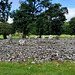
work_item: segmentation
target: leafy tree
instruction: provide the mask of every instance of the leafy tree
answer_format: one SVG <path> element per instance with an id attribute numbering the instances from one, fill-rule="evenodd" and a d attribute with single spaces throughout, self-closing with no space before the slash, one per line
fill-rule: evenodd
<path id="1" fill-rule="evenodd" d="M 0 35 L 3 35 L 4 39 L 7 39 L 6 35 L 14 33 L 13 32 L 13 30 L 12 25 L 11 25 L 7 23 L 0 23 Z"/>
<path id="2" fill-rule="evenodd" d="M 49 22 L 48 21 L 47 19 L 46 21 L 45 13 L 40 13 L 42 14 L 38 15 L 37 19 L 38 18 L 36 21 L 36 28 L 37 32 L 40 36 L 41 39 L 41 35 L 48 33 L 47 32 L 46 28 L 48 27 L 46 27 Z"/>
<path id="3" fill-rule="evenodd" d="M 9 12 L 10 11 L 12 2 L 9 3 L 8 0 L 1 0 L 0 3 L 0 22 L 6 22 L 8 20 Z"/>
<path id="4" fill-rule="evenodd" d="M 0 22 L 5 23 L 8 20 L 9 12 L 11 8 L 11 4 L 12 4 L 12 2 L 9 3 L 8 0 L 0 0 Z M 6 34 L 5 33 L 1 32 L 3 35 L 5 40 L 6 39 Z M 2 27 L 1 28 L 3 29 L 3 28 L 6 28 L 3 26 L 2 25 L 4 25 L 4 24 L 1 24 Z M 6 24 L 5 24 L 6 25 Z"/>
<path id="5" fill-rule="evenodd" d="M 36 16 L 43 11 L 43 8 L 45 7 L 48 1 L 50 1 L 50 0 L 25 0 L 23 3 L 22 1 L 20 2 L 21 6 L 19 7 L 19 10 L 14 11 L 11 13 L 11 17 L 15 18 L 13 20 L 14 20 L 14 27 L 15 27 L 15 30 L 20 30 L 21 32 L 23 32 L 23 35 L 26 36 L 29 33 L 30 29 L 32 29 L 32 28 L 37 19 L 37 18 Z M 44 2 L 45 1 L 45 2 Z M 46 1 L 47 1 L 47 2 Z M 46 2 L 46 3 L 45 2 Z"/>
<path id="6" fill-rule="evenodd" d="M 69 25 L 70 33 L 71 35 L 75 35 L 75 17 L 71 18 L 71 20 L 69 21 Z"/>
<path id="7" fill-rule="evenodd" d="M 69 12 L 68 11 L 66 7 L 61 7 L 61 5 L 59 4 L 52 4 L 48 9 L 47 11 L 46 9 L 46 13 L 49 18 L 50 22 L 50 26 L 48 23 L 48 28 L 51 28 L 47 30 L 49 30 L 48 33 L 50 34 L 56 34 L 60 35 L 61 34 L 63 29 L 62 28 L 62 24 L 63 26 L 65 19 L 66 21 L 65 14 Z M 50 29 L 51 29 L 51 30 L 50 31 Z M 50 32 L 51 33 L 49 33 L 49 32 Z"/>
<path id="8" fill-rule="evenodd" d="M 69 26 L 69 22 L 65 22 L 62 27 L 63 29 L 63 33 L 61 34 L 69 34 L 70 31 Z"/>
<path id="9" fill-rule="evenodd" d="M 66 7 L 61 7 L 61 5 L 59 4 L 49 4 L 49 6 L 47 7 L 48 9 L 44 11 L 46 12 L 40 13 L 38 16 L 37 14 L 38 17 L 36 18 L 38 18 L 36 22 L 36 28 L 37 32 L 40 36 L 40 38 L 42 34 L 43 36 L 43 34 L 46 35 L 47 34 L 48 35 L 52 34 L 56 34 L 60 35 L 63 31 L 63 26 L 64 22 L 66 19 L 64 14 L 67 13 L 68 13 L 68 11 Z"/>

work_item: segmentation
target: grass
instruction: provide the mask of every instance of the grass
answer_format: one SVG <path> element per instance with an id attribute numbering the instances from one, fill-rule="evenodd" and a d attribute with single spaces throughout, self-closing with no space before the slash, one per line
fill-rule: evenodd
<path id="1" fill-rule="evenodd" d="M 70 36 L 72 35 L 61 34 L 63 35 L 60 35 L 60 38 L 64 38 L 66 35 L 68 39 L 71 39 L 71 37 L 74 36 L 75 38 L 75 35 L 74 35 Z M 34 38 L 35 35 L 31 35 L 28 37 L 33 38 Z M 45 38 L 48 38 L 49 36 L 50 35 L 45 35 Z M 53 35 L 53 39 L 54 38 L 58 35 Z M 40 36 L 38 35 L 37 35 L 38 37 Z"/>
<path id="2" fill-rule="evenodd" d="M 27 63 L 0 63 L 0 75 L 75 75 L 75 62 L 70 63 L 70 62 L 61 63 L 55 62 L 51 62 L 53 63 L 37 63 L 33 64 L 29 63 L 31 64 Z M 59 64 L 58 68 L 57 66 L 56 68 L 57 64 Z"/>
<path id="3" fill-rule="evenodd" d="M 75 35 L 70 36 L 72 35 L 61 34 L 63 35 L 60 35 L 60 38 L 64 38 L 66 35 L 69 40 L 72 36 L 75 36 Z M 17 35 L 15 35 L 11 38 L 16 39 L 20 37 Z M 29 35 L 30 38 L 34 38 L 35 35 Z M 3 39 L 3 37 L 4 36 L 0 35 L 0 39 Z M 45 38 L 48 38 L 49 36 L 50 35 L 45 35 Z M 53 35 L 54 39 L 57 35 Z M 40 36 L 38 35 L 37 35 L 38 37 Z M 7 37 L 8 39 L 8 36 Z"/>

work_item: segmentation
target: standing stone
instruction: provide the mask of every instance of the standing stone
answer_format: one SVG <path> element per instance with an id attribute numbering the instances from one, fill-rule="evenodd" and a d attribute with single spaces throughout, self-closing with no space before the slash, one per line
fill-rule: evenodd
<path id="1" fill-rule="evenodd" d="M 37 38 L 36 34 L 34 38 L 37 39 Z"/>
<path id="2" fill-rule="evenodd" d="M 12 36 L 13 35 L 9 34 L 8 43 L 11 43 L 12 41 Z"/>
<path id="3" fill-rule="evenodd" d="M 45 36 L 43 34 L 42 39 L 45 39 Z"/>
<path id="4" fill-rule="evenodd" d="M 60 36 L 57 35 L 55 39 L 58 40 L 60 39 Z"/>
<path id="5" fill-rule="evenodd" d="M 74 40 L 74 36 L 73 37 L 72 35 L 71 40 Z"/>
<path id="6" fill-rule="evenodd" d="M 49 39 L 52 39 L 54 37 L 51 35 L 50 34 Z"/>
<path id="7" fill-rule="evenodd" d="M 66 37 L 65 35 L 64 40 L 67 40 L 67 36 Z"/>
<path id="8" fill-rule="evenodd" d="M 19 35 L 19 39 L 22 39 L 22 35 Z"/>

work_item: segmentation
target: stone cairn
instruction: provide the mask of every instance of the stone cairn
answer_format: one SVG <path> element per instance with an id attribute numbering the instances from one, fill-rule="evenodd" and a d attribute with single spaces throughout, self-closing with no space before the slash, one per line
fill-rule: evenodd
<path id="1" fill-rule="evenodd" d="M 44 38 L 43 41 L 45 42 L 38 42 L 38 39 L 34 39 L 36 40 L 32 39 L 28 40 L 29 39 L 16 39 L 18 40 L 14 39 L 12 41 L 14 42 L 10 44 L 6 43 L 6 42 L 5 38 L 4 40 L 0 40 L 0 62 L 21 62 L 19 63 L 29 61 L 29 58 L 33 58 L 32 61 L 35 61 L 39 63 L 41 62 L 41 63 L 45 62 L 49 62 L 54 60 L 55 61 L 64 61 L 65 59 L 71 61 L 75 61 L 75 39 L 71 39 L 67 40 L 63 39 L 63 40 L 59 38 L 59 40 L 51 39 L 50 41 L 46 41 L 50 39 L 47 38 Z"/>

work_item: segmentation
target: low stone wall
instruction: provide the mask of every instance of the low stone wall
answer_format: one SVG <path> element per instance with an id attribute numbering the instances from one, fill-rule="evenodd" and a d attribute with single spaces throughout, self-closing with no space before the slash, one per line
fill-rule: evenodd
<path id="1" fill-rule="evenodd" d="M 0 62 L 23 62 L 28 61 L 29 58 L 33 58 L 34 61 L 41 62 L 49 62 L 53 60 L 62 61 L 64 61 L 64 59 L 75 61 L 75 40 L 67 40 L 63 39 L 57 40 L 53 39 L 51 40 L 47 38 L 43 39 L 42 39 L 36 38 L 38 39 L 22 39 L 25 40 L 25 44 L 23 45 L 19 45 L 19 39 L 12 39 L 12 42 L 8 43 L 7 41 L 9 40 L 0 40 Z"/>

